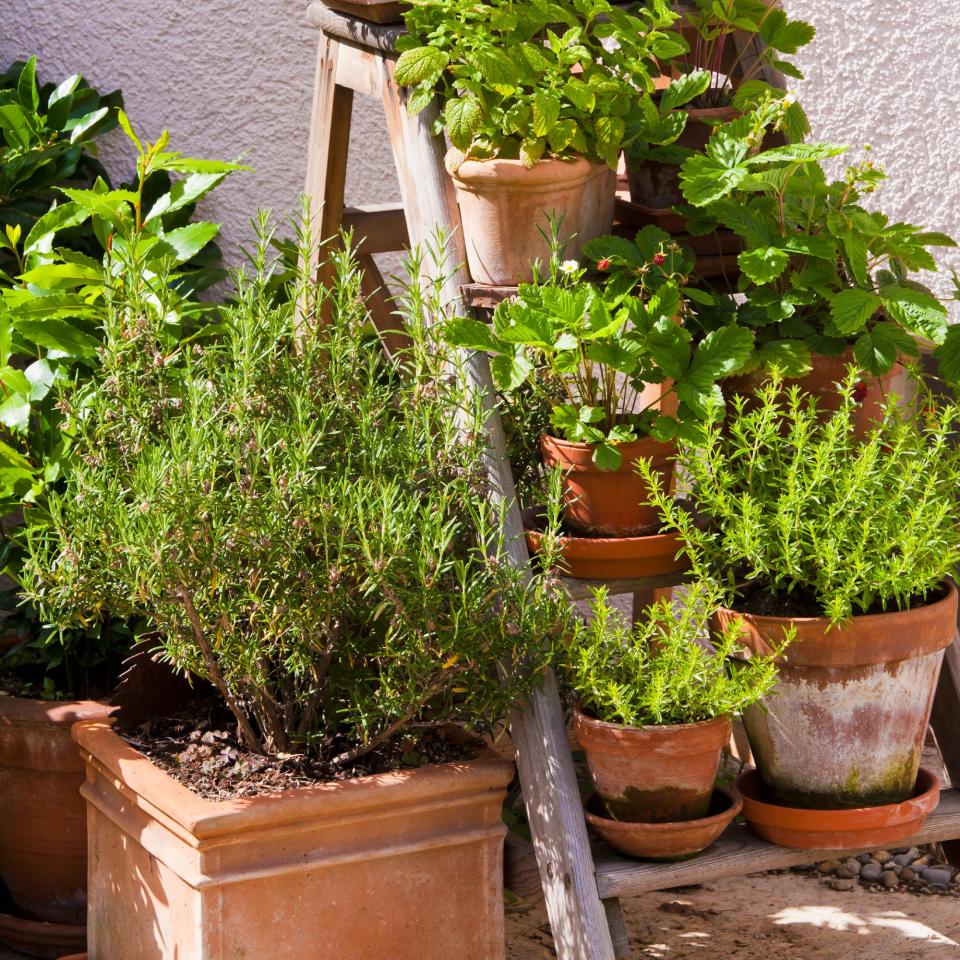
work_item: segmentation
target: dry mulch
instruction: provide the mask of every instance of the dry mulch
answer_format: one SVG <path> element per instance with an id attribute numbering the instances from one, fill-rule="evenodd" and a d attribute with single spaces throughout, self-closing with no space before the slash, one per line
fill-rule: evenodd
<path id="1" fill-rule="evenodd" d="M 252 751 L 239 741 L 231 716 L 219 704 L 197 700 L 172 717 L 151 719 L 130 730 L 119 729 L 118 733 L 169 775 L 201 797 L 215 801 L 259 796 L 327 782 L 333 782 L 440 763 L 464 761 L 476 755 L 475 743 L 453 744 L 434 729 L 417 730 L 397 738 L 344 767 L 334 767 L 323 757 L 332 758 L 351 746 L 341 737 L 335 736 L 313 742 L 311 752 L 263 756 Z"/>

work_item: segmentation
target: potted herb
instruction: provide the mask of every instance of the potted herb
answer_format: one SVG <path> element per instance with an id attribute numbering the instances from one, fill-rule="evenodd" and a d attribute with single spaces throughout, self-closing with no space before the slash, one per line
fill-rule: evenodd
<path id="1" fill-rule="evenodd" d="M 671 846 L 677 839 L 676 823 L 711 819 L 712 840 L 737 812 L 729 802 L 726 820 L 709 817 L 720 756 L 731 735 L 731 716 L 755 703 L 772 689 L 777 676 L 773 655 L 755 656 L 731 670 L 727 661 L 740 647 L 740 625 L 730 621 L 714 638 L 712 647 L 701 642 L 721 596 L 715 586 L 696 582 L 676 604 L 661 599 L 646 610 L 642 619 L 630 627 L 605 601 L 602 591 L 592 604 L 592 617 L 578 627 L 565 661 L 565 676 L 578 698 L 573 727 L 578 743 L 584 749 L 592 782 L 603 803 L 602 815 L 612 821 L 665 825 L 662 829 L 648 828 L 638 833 L 649 841 L 664 843 L 659 855 L 679 855 Z M 658 855 L 655 845 L 649 855 Z"/>
<path id="2" fill-rule="evenodd" d="M 898 409 L 892 397 L 877 425 L 863 439 L 857 437 L 854 377 L 844 382 L 839 409 L 825 418 L 813 398 L 775 378 L 748 403 L 737 397 L 734 416 L 725 420 L 716 406 L 695 439 L 681 445 L 678 462 L 690 480 L 696 510 L 704 522 L 696 525 L 663 487 L 654 497 L 668 523 L 681 533 L 696 571 L 724 586 L 726 607 L 713 618 L 719 637 L 736 621 L 742 622 L 742 641 L 756 653 L 769 654 L 791 630 L 797 638 L 779 659 L 779 678 L 774 697 L 743 715 L 759 772 L 770 801 L 790 807 L 833 809 L 899 803 L 912 797 L 942 654 L 956 633 L 957 592 L 949 577 L 960 556 L 960 529 L 956 522 L 960 454 L 950 439 L 960 408 L 927 406 L 916 416 Z M 653 484 L 656 472 L 641 462 L 641 472 Z"/>
<path id="3" fill-rule="evenodd" d="M 768 68 L 800 81 L 804 76 L 788 58 L 815 38 L 815 29 L 804 21 L 790 19 L 783 10 L 763 0 L 698 0 L 677 14 L 682 18 L 678 29 L 689 45 L 688 51 L 677 55 L 664 68 L 677 76 L 672 85 L 655 101 L 656 107 L 637 119 L 641 129 L 625 152 L 632 201 L 664 216 L 683 201 L 678 181 L 680 163 L 694 153 L 702 153 L 715 125 L 734 119 L 765 95 L 782 93 L 763 79 Z M 792 143 L 803 139 L 810 129 L 801 105 L 794 101 L 778 128 Z M 738 33 L 745 39 L 739 46 L 733 39 Z"/>
<path id="4" fill-rule="evenodd" d="M 669 58 L 687 49 L 681 38 L 668 30 L 675 18 L 662 3 L 629 13 L 603 0 L 587 5 L 570 0 L 537 0 L 520 8 L 511 0 L 463 5 L 456 0 L 425 0 L 412 5 L 404 15 L 409 34 L 398 41 L 397 83 L 413 88 L 407 110 L 418 113 L 439 96 L 443 112 L 437 132 L 444 132 L 452 145 L 447 160 L 460 207 L 470 269 L 474 282 L 507 285 L 531 279 L 531 262 L 550 258 L 546 232 L 549 217 L 561 218 L 571 242 L 566 254 L 575 259 L 585 241 L 611 230 L 616 169 L 620 153 L 630 134 L 627 121 L 650 100 L 658 70 L 656 58 Z"/>
<path id="5" fill-rule="evenodd" d="M 458 359 L 423 324 L 443 310 L 437 294 L 424 301 L 420 277 L 412 277 L 403 316 L 413 345 L 388 361 L 367 327 L 358 272 L 347 253 L 338 253 L 332 288 L 318 288 L 304 267 L 288 297 L 276 298 L 263 233 L 253 277 L 237 276 L 236 304 L 221 309 L 223 338 L 157 363 L 165 318 L 139 315 L 124 296 L 113 297 L 106 321 L 103 375 L 86 395 L 71 400 L 80 457 L 64 494 L 51 499 L 56 535 L 31 539 L 32 598 L 66 623 L 75 611 L 100 607 L 144 616 L 158 632 L 158 655 L 209 688 L 199 717 L 162 718 L 120 735 L 102 723 L 74 727 L 87 767 L 91 855 L 100 866 L 92 878 L 91 956 L 134 956 L 157 938 L 183 953 L 200 940 L 219 956 L 286 957 L 312 941 L 336 957 L 486 958 L 503 956 L 500 804 L 513 768 L 448 725 L 458 720 L 489 730 L 537 681 L 570 617 L 567 602 L 508 563 L 484 469 L 484 411 L 449 372 Z M 330 314 L 328 325 L 299 323 L 297 305 L 310 317 Z M 300 262 L 310 263 L 305 227 Z M 398 940 L 398 923 L 418 935 Z"/>
<path id="6" fill-rule="evenodd" d="M 683 165 L 681 180 L 686 201 L 703 212 L 697 229 L 708 231 L 722 224 L 742 238 L 745 248 L 739 259 L 738 301 L 723 293 L 699 305 L 698 312 L 706 328 L 735 321 L 756 331 L 757 353 L 751 364 L 755 371 L 734 386 L 748 396 L 773 363 L 817 397 L 823 411 L 839 405 L 835 387 L 852 361 L 863 371 L 864 384 L 859 393 L 862 427 L 879 415 L 901 356 L 917 356 L 918 341 L 942 345 L 947 331 L 947 308 L 914 274 L 921 270 L 937 270 L 930 247 L 955 246 L 950 237 L 891 219 L 862 205 L 885 176 L 869 158 L 850 166 L 839 181 L 829 181 L 821 161 L 841 154 L 847 148 L 824 143 L 798 144 L 762 150 L 763 134 L 783 115 L 784 101 L 768 101 L 746 116 L 721 127 L 712 135 L 706 154 L 689 158 Z"/>
<path id="7" fill-rule="evenodd" d="M 652 458 L 657 475 L 669 484 L 677 433 L 703 413 L 719 379 L 736 372 L 752 350 L 750 332 L 732 326 L 713 332 L 695 346 L 682 322 L 686 309 L 682 292 L 690 262 L 665 233 L 649 227 L 634 242 L 620 241 L 619 256 L 642 265 L 625 291 L 623 282 L 590 284 L 576 261 L 555 262 L 551 276 L 543 282 L 521 285 L 516 298 L 499 304 L 490 326 L 469 318 L 455 318 L 446 325 L 447 337 L 454 345 L 491 352 L 494 383 L 499 391 L 510 394 L 526 383 L 552 401 L 551 432 L 540 439 L 545 467 L 564 470 L 566 523 L 581 534 L 608 537 L 634 537 L 657 530 L 657 512 L 647 505 L 648 487 L 632 466 L 637 457 Z"/>
<path id="8" fill-rule="evenodd" d="M 0 377 L 5 387 L 0 409 L 0 514 L 4 515 L 0 564 L 14 585 L 4 605 L 12 646 L 0 659 L 0 767 L 4 788 L 0 793 L 0 876 L 18 907 L 32 917 L 66 926 L 53 935 L 20 918 L 6 920 L 5 931 L 17 922 L 22 937 L 56 935 L 65 946 L 85 943 L 86 811 L 78 793 L 84 770 L 69 730 L 74 721 L 109 715 L 107 703 L 133 639 L 127 621 L 101 609 L 87 612 L 64 630 L 53 629 L 32 604 L 20 598 L 25 527 L 54 535 L 47 504 L 48 494 L 62 491 L 76 459 L 59 389 L 66 383 L 87 384 L 99 368 L 104 303 L 117 293 L 118 276 L 129 276 L 131 264 L 139 264 L 138 283 L 125 292 L 142 312 L 157 311 L 168 318 L 162 355 L 175 355 L 181 338 L 193 335 L 202 309 L 187 296 L 210 263 L 186 264 L 209 247 L 219 227 L 205 222 L 189 222 L 193 202 L 220 182 L 234 166 L 187 159 L 161 145 L 142 154 L 135 185 L 113 192 L 102 179 L 78 185 L 73 178 L 98 169 L 79 135 L 72 145 L 69 129 L 93 131 L 110 116 L 136 140 L 123 113 L 111 112 L 75 76 L 56 88 L 36 88 L 33 61 L 20 71 L 18 116 L 32 131 L 44 130 L 44 143 L 10 144 L 0 154 L 0 178 L 46 156 L 34 175 L 19 184 L 7 208 L 31 213 L 30 220 L 6 225 L 5 250 L 10 274 L 0 292 Z M 188 175 L 174 189 L 166 178 L 169 170 Z M 67 178 L 58 186 L 52 171 Z M 59 113 L 73 112 L 73 122 Z"/>

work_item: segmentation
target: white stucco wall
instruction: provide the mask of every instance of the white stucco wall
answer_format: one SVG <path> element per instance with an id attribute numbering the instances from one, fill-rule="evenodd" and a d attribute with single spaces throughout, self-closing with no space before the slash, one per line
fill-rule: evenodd
<path id="1" fill-rule="evenodd" d="M 228 252 L 248 235 L 247 221 L 259 205 L 285 212 L 294 209 L 303 180 L 315 37 L 304 21 L 305 0 L 260 0 L 254 3 L 219 0 L 188 3 L 183 0 L 37 0 L 31 3 L 0 0 L 0 62 L 37 53 L 43 77 L 59 79 L 77 69 L 102 88 L 123 87 L 129 114 L 139 130 L 152 137 L 168 126 L 179 149 L 200 155 L 231 159 L 243 156 L 256 170 L 234 177 L 208 203 L 205 214 L 223 221 Z M 788 10 L 818 26 L 818 40 L 800 57 L 808 79 L 798 88 L 813 122 L 815 137 L 855 144 L 870 143 L 891 177 L 877 201 L 894 216 L 960 236 L 960 4 L 957 0 L 785 0 Z M 398 196 L 382 122 L 375 104 L 358 96 L 347 200 L 387 201 Z M 130 169 L 114 140 L 106 159 L 113 170 Z M 942 262 L 960 268 L 960 254 L 944 253 Z"/>

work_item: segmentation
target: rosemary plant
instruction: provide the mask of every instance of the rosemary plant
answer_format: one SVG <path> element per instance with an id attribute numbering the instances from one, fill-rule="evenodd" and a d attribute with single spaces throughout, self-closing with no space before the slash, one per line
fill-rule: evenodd
<path id="1" fill-rule="evenodd" d="M 776 655 L 745 657 L 734 667 L 729 658 L 741 654 L 739 622 L 734 622 L 713 637 L 710 646 L 705 642 L 710 617 L 721 600 L 721 591 L 704 581 L 693 584 L 680 601 L 659 600 L 646 610 L 645 619 L 631 626 L 607 602 L 602 590 L 594 597 L 591 620 L 581 624 L 567 655 L 565 673 L 585 709 L 600 720 L 634 726 L 694 723 L 739 711 L 759 701 L 776 684 Z"/>
<path id="2" fill-rule="evenodd" d="M 424 282 L 415 259 L 402 314 L 413 345 L 389 362 L 370 333 L 360 293 L 360 276 L 348 251 L 336 255 L 332 286 L 319 290 L 302 268 L 288 297 L 277 302 L 268 255 L 269 232 L 262 219 L 252 275 L 238 274 L 235 303 L 222 309 L 223 340 L 170 355 L 160 349 L 159 331 L 151 316 L 133 315 L 120 289 L 112 299 L 105 336 L 104 375 L 95 388 L 66 397 L 80 463 L 64 494 L 51 499 L 54 535 L 41 528 L 30 542 L 31 598 L 60 623 L 98 607 L 146 618 L 161 635 L 159 655 L 180 671 L 211 681 L 230 708 L 247 747 L 268 754 L 301 750 L 335 768 L 357 759 L 409 727 L 465 719 L 479 726 L 496 722 L 535 684 L 558 639 L 568 633 L 569 608 L 543 579 L 530 582 L 507 563 L 498 507 L 489 497 L 483 459 L 485 412 L 457 375 L 458 358 L 435 339 L 431 325 L 444 310 L 438 286 Z M 330 322 L 297 325 L 295 303 Z M 307 263 L 312 240 L 301 226 L 301 263 Z"/>
<path id="3" fill-rule="evenodd" d="M 677 467 L 689 478 L 701 524 L 665 490 L 658 488 L 657 474 L 643 461 L 639 465 L 668 526 L 679 529 L 698 574 L 724 584 L 728 605 L 786 615 L 823 615 L 838 625 L 856 614 L 911 607 L 937 591 L 960 559 L 960 526 L 957 521 L 960 480 L 960 453 L 950 436 L 960 421 L 959 406 L 923 404 L 917 414 L 897 407 L 897 397 L 890 398 L 883 418 L 864 441 L 857 440 L 854 427 L 856 377 L 852 374 L 841 390 L 842 404 L 836 412 L 826 417 L 798 387 L 787 388 L 778 374 L 756 393 L 755 406 L 737 397 L 731 417 L 716 407 L 700 427 L 698 438 L 681 444 Z"/>

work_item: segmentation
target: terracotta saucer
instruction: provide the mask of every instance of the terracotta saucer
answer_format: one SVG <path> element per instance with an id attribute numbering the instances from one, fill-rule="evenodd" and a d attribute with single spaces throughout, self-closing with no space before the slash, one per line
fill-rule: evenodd
<path id="1" fill-rule="evenodd" d="M 648 823 L 617 821 L 602 815 L 605 811 L 601 800 L 595 793 L 586 804 L 586 819 L 591 826 L 611 847 L 628 856 L 657 861 L 670 861 L 684 859 L 700 853 L 717 840 L 732 820 L 741 812 L 742 800 L 724 787 L 716 786 L 711 801 L 710 814 L 706 817 L 689 821 L 662 823 Z"/>
<path id="2" fill-rule="evenodd" d="M 634 537 L 611 537 L 597 538 L 572 535 L 566 531 L 561 537 L 560 549 L 564 564 L 564 574 L 579 579 L 609 580 L 648 577 L 686 571 L 691 563 L 686 555 L 677 556 L 683 546 L 679 534 L 674 532 Z M 542 538 L 537 511 L 527 510 L 523 516 L 527 546 L 532 555 L 540 552 Z"/>
<path id="3" fill-rule="evenodd" d="M 65 952 L 75 954 L 86 947 L 86 925 L 58 924 L 24 918 L 5 913 L 0 913 L 0 942 L 29 956 L 51 960 L 64 957 Z"/>
<path id="4" fill-rule="evenodd" d="M 912 799 L 899 803 L 850 809 L 823 810 L 780 806 L 767 801 L 762 782 L 756 770 L 745 771 L 736 781 L 736 787 L 743 799 L 743 810 L 749 829 L 760 838 L 779 845 L 794 848 L 832 850 L 880 848 L 910 837 L 919 832 L 926 818 L 938 806 L 940 790 L 939 778 L 927 769 L 921 767 Z"/>

